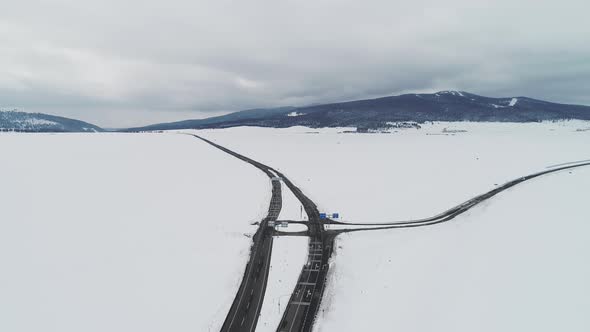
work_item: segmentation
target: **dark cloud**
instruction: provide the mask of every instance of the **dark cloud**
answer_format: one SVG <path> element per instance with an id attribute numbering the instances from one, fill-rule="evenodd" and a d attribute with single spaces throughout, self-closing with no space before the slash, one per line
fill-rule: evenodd
<path id="1" fill-rule="evenodd" d="M 562 102 L 590 104 L 590 45 L 586 40 L 590 30 L 585 17 L 590 7 L 586 1 L 505 0 L 485 1 L 462 0 L 374 1 L 322 0 L 191 1 L 185 0 L 153 1 L 138 0 L 124 1 L 40 1 L 22 0 L 0 4 L 0 106 L 20 108 L 29 111 L 46 111 L 76 117 L 107 126 L 125 126 L 190 117 L 197 118 L 220 112 L 263 106 L 296 105 L 370 97 L 414 91 L 421 92 L 448 89 L 459 89 L 492 96 L 523 95 Z"/>

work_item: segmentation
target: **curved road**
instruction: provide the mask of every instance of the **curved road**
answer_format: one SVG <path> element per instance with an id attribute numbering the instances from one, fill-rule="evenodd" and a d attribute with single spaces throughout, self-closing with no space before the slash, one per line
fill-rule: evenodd
<path id="1" fill-rule="evenodd" d="M 256 326 L 264 298 L 271 257 L 273 228 L 268 227 L 268 221 L 275 221 L 280 213 L 280 203 L 281 181 L 287 186 L 301 203 L 308 216 L 307 233 L 310 238 L 308 260 L 301 270 L 298 283 L 290 298 L 281 321 L 278 331 L 310 331 L 323 294 L 324 287 L 334 240 L 334 236 L 325 232 L 323 225 L 320 221 L 319 212 L 315 203 L 310 199 L 282 173 L 268 166 L 233 151 L 195 134 L 187 134 L 201 140 L 224 152 L 248 163 L 261 170 L 272 180 L 273 192 L 268 216 L 261 223 L 253 238 L 253 243 L 249 260 L 240 287 L 222 327 L 221 331 L 254 331 Z"/>
<path id="2" fill-rule="evenodd" d="M 308 258 L 300 273 L 298 281 L 280 322 L 277 332 L 306 332 L 311 331 L 323 294 L 335 237 L 339 234 L 345 232 L 428 226 L 448 221 L 501 192 L 521 183 L 546 174 L 584 166 L 590 166 L 590 162 L 582 162 L 577 164 L 558 167 L 518 178 L 432 217 L 422 219 L 384 223 L 348 223 L 329 220 L 320 221 L 319 212 L 315 203 L 311 200 L 283 174 L 272 168 L 235 152 L 195 134 L 189 134 L 229 154 L 250 164 L 264 172 L 272 180 L 272 195 L 267 217 L 261 223 L 253 238 L 250 257 L 240 287 L 222 327 L 221 331 L 246 331 L 251 332 L 255 330 L 265 294 L 272 248 L 273 235 L 297 236 L 306 235 L 310 237 L 308 248 Z M 276 232 L 268 225 L 268 221 L 276 221 L 281 209 L 281 181 L 290 189 L 303 206 L 308 216 L 308 222 L 297 222 L 307 224 L 308 231 L 295 234 Z M 366 228 L 333 230 L 325 231 L 324 224 L 359 226 L 375 226 Z"/>
<path id="3" fill-rule="evenodd" d="M 271 200 L 269 205 L 267 217 L 263 219 L 253 237 L 253 244 L 251 248 L 250 257 L 246 267 L 242 281 L 235 298 L 223 324 L 221 331 L 251 332 L 255 330 L 263 303 L 269 272 L 273 243 L 272 228 L 267 226 L 269 221 L 275 221 L 280 213 L 282 205 L 281 184 L 279 179 L 270 167 L 227 149 L 197 135 L 191 135 L 227 153 L 252 165 L 262 171 L 271 179 L 272 187 L 272 193 Z"/>
<path id="4" fill-rule="evenodd" d="M 544 175 L 557 172 L 580 167 L 590 166 L 590 162 L 583 162 L 577 164 L 559 167 L 535 173 L 512 180 L 498 187 L 483 194 L 477 196 L 469 200 L 439 214 L 428 218 L 414 220 L 383 223 L 360 223 L 340 222 L 332 220 L 325 221 L 328 224 L 356 226 L 379 226 L 371 228 L 344 229 L 333 231 L 339 233 L 353 231 L 386 229 L 395 228 L 404 228 L 425 226 L 432 225 L 448 221 L 465 212 L 477 205 L 506 190 L 524 182 Z"/>

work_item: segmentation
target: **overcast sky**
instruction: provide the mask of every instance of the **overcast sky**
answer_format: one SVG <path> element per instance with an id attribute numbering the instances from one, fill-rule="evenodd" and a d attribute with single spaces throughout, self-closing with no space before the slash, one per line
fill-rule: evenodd
<path id="1" fill-rule="evenodd" d="M 356 1 L 340 0 L 251 0 L 235 1 L 213 0 L 127 0 L 0 1 L 0 107 L 43 112 L 74 117 L 108 127 L 120 127 L 191 118 L 200 118 L 223 112 L 259 107 L 294 105 L 357 99 L 403 93 L 456 89 L 492 96 L 527 96 L 560 102 L 590 104 L 590 6 L 588 0 L 500 0 L 486 1 L 468 0 Z"/>

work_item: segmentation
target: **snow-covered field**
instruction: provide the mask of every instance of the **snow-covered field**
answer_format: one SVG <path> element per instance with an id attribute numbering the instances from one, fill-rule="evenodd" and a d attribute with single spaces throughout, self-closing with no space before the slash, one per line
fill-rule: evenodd
<path id="1" fill-rule="evenodd" d="M 248 256 L 251 239 L 243 235 L 253 233 L 257 227 L 249 225 L 266 214 L 270 193 L 269 179 L 260 171 L 189 136 L 169 134 L 0 134 L 0 171 L 2 175 L 0 190 L 0 331 L 87 331 L 218 331 L 239 285 Z"/>
<path id="2" fill-rule="evenodd" d="M 508 191 L 466 214 L 448 223 L 422 228 L 352 233 L 340 236 L 327 292 L 316 331 L 478 331 L 590 331 L 590 241 L 590 211 L 587 206 L 590 195 L 590 169 L 578 169 L 537 179 Z"/>
<path id="3" fill-rule="evenodd" d="M 0 223 L 0 331 L 219 331 L 242 277 L 251 239 L 244 236 L 257 230 L 250 224 L 266 214 L 270 193 L 269 179 L 260 171 L 189 136 L 172 134 L 0 134 L 0 156 L 2 217 Z M 541 177 L 511 189 L 448 223 L 423 228 L 353 233 L 339 236 L 316 331 L 524 331 L 590 331 L 590 286 L 590 250 L 587 199 L 590 195 L 590 169 L 579 169 Z M 428 217 L 514 178 L 566 162 L 590 159 L 590 124 L 578 122 L 532 124 L 432 124 L 420 129 L 393 130 L 388 134 L 343 134 L 342 129 L 313 129 L 297 127 L 286 129 L 244 128 L 198 131 L 204 136 L 282 171 L 326 212 L 339 212 L 345 221 L 376 222 Z M 305 258 L 306 238 L 279 238 L 275 240 L 268 290 L 257 330 L 274 331 Z M 283 187 L 283 209 L 279 219 L 301 219 L 300 205 L 290 192 Z"/>
<path id="4" fill-rule="evenodd" d="M 587 282 L 590 276 L 590 241 L 590 214 L 586 201 L 590 194 L 590 169 L 577 169 L 539 178 L 513 188 L 450 222 L 428 228 L 353 233 L 339 237 L 328 287 L 316 331 L 402 330 L 411 331 L 540 331 L 586 331 L 590 329 L 590 287 Z M 589 127 L 589 123 L 577 122 L 532 124 L 512 124 L 436 123 L 419 130 L 409 129 L 387 134 L 341 134 L 342 129 L 322 129 L 294 128 L 286 129 L 238 128 L 199 132 L 212 140 L 281 170 L 326 212 L 340 212 L 346 221 L 377 222 L 426 217 L 442 211 L 509 180 L 565 162 L 590 159 L 590 132 L 581 130 Z"/>
<path id="5" fill-rule="evenodd" d="M 340 134 L 347 128 L 313 129 L 298 127 L 283 129 L 241 127 L 221 130 L 201 130 L 201 134 L 219 143 L 276 168 L 283 172 L 326 212 L 339 212 L 343 220 L 361 222 L 381 222 L 410 219 L 430 216 L 493 188 L 497 184 L 565 162 L 590 159 L 590 132 L 575 130 L 590 127 L 590 123 L 578 122 L 531 124 L 471 123 L 436 123 L 419 130 L 413 129 L 398 130 L 389 134 Z M 449 132 L 463 130 L 468 132 L 443 133 L 445 129 Z"/>

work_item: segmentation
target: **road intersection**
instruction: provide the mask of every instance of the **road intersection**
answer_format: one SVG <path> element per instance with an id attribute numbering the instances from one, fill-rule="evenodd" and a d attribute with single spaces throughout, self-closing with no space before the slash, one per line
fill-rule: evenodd
<path id="1" fill-rule="evenodd" d="M 255 330 L 264 298 L 270 265 L 270 259 L 272 252 L 273 236 L 309 236 L 307 260 L 301 270 L 295 289 L 293 290 L 276 332 L 310 332 L 322 299 L 335 239 L 338 234 L 349 232 L 382 230 L 387 229 L 420 227 L 442 223 L 452 219 L 496 195 L 523 182 L 548 174 L 584 166 L 590 166 L 590 161 L 574 163 L 566 163 L 562 166 L 517 178 L 432 217 L 422 219 L 384 223 L 360 223 L 340 222 L 329 219 L 320 219 L 320 214 L 316 204 L 310 199 L 282 173 L 268 166 L 244 156 L 195 134 L 189 134 L 220 150 L 246 162 L 262 171 L 270 178 L 272 186 L 272 194 L 267 216 L 259 223 L 259 227 L 253 238 L 250 256 L 241 284 L 223 325 L 221 331 L 251 332 Z M 303 206 L 308 217 L 308 221 L 288 221 L 306 225 L 308 231 L 296 232 L 281 232 L 268 225 L 276 223 L 281 210 L 282 201 L 281 192 L 281 183 L 287 186 Z M 325 225 L 333 225 L 341 228 L 326 230 Z"/>

